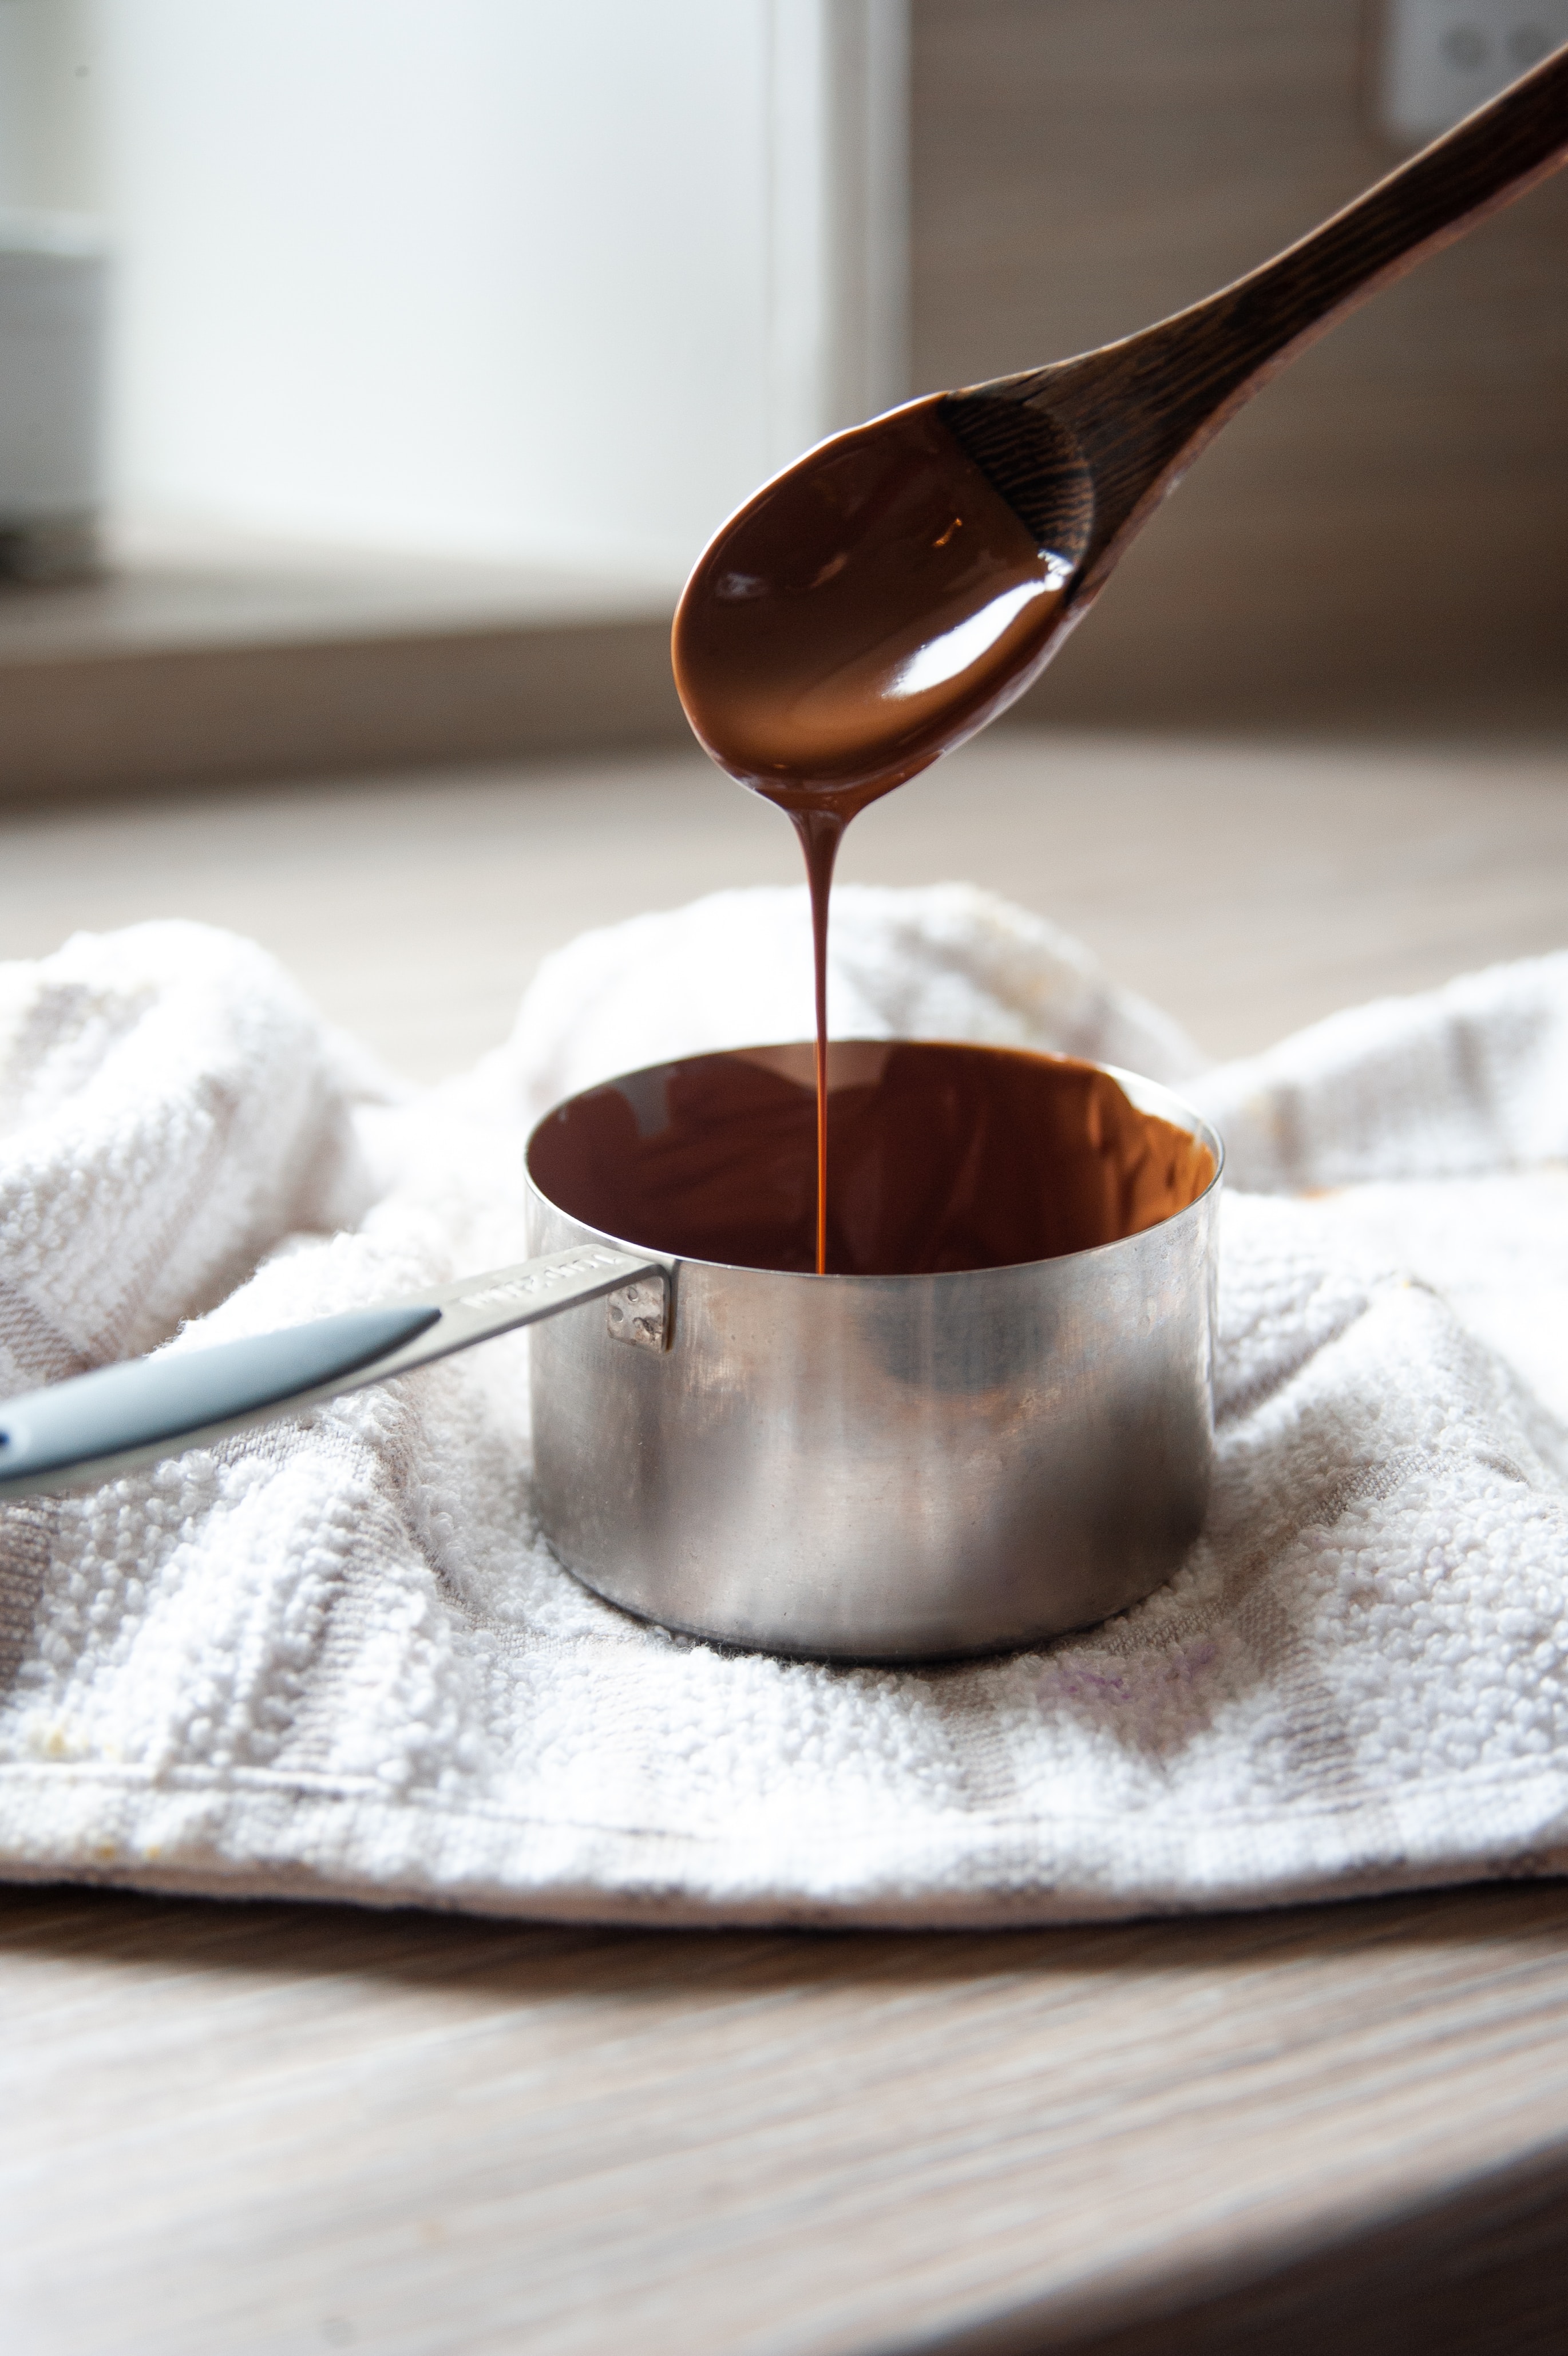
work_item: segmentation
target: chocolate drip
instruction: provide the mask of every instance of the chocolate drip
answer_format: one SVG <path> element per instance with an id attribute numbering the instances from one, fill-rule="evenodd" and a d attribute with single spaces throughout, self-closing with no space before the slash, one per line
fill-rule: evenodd
<path id="1" fill-rule="evenodd" d="M 1071 569 L 1036 541 L 950 432 L 938 399 L 838 438 L 738 513 L 703 556 L 684 592 L 674 629 L 676 680 L 693 726 L 711 755 L 732 775 L 789 812 L 801 839 L 811 895 L 818 1036 L 816 1268 L 834 1267 L 828 1190 L 826 946 L 832 871 L 844 827 L 868 803 L 916 774 L 984 723 L 1015 689 L 1022 652 L 1050 631 Z"/>

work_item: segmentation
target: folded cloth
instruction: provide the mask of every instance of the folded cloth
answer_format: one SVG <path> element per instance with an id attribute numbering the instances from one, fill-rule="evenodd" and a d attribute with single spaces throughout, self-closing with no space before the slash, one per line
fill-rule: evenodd
<path id="1" fill-rule="evenodd" d="M 1217 1389 L 1219 1473 L 1207 1530 L 1168 1587 L 1117 1620 L 1023 1655 L 896 1672 L 730 1655 L 625 1618 L 561 1572 L 538 1537 L 530 1496 L 524 1335 L 75 1496 L 0 1505 L 0 1874 L 241 1894 L 292 1893 L 631 1922 L 1004 1923 L 1266 1902 L 1561 1869 L 1568 1795 L 1568 956 L 1514 966 L 1331 1020 L 1251 1062 L 1203 1073 L 1189 1044 L 1040 920 L 958 886 L 835 894 L 832 992 L 839 1035 L 923 1032 L 1074 1049 L 1183 1081 L 1230 1137 Z M 530 1119 L 558 1094 L 639 1061 L 805 1028 L 803 895 L 736 893 L 584 938 L 541 969 L 510 1042 L 460 1081 L 408 1099 L 320 1025 L 277 968 L 252 946 L 192 926 L 145 926 L 0 970 L 0 1392 L 159 1343 L 179 1351 L 520 1258 L 524 1250 L 521 1150 Z"/>

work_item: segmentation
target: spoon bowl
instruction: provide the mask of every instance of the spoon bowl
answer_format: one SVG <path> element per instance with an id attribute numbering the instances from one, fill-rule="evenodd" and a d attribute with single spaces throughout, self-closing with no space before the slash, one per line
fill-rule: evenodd
<path id="1" fill-rule="evenodd" d="M 997 488 L 983 464 L 960 445 L 940 397 L 917 402 L 828 441 L 761 491 L 728 523 L 703 557 L 686 591 L 676 637 L 677 674 L 699 737 L 721 766 L 786 808 L 820 806 L 824 794 L 858 805 L 910 777 L 950 745 L 981 727 L 1032 678 L 1060 624 L 1069 587 L 1086 556 L 1094 505 L 1088 467 L 1066 432 L 1048 417 L 1020 411 L 1017 436 L 1052 491 L 1037 529 Z"/>

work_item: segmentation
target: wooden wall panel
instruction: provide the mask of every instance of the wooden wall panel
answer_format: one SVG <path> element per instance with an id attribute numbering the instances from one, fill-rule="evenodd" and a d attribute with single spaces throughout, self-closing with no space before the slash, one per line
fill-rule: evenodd
<path id="1" fill-rule="evenodd" d="M 1563 174 L 1343 322 L 1229 427 L 1133 551 L 1099 607 L 1026 704 L 1028 716 L 1142 721 L 1520 723 L 1553 728 L 1568 722 L 1568 174 Z M 913 0 L 914 384 L 923 391 L 1047 361 L 1131 331 L 1223 284 L 1312 226 L 1399 160 L 1372 119 L 1369 69 L 1380 12 L 1355 0 Z"/>

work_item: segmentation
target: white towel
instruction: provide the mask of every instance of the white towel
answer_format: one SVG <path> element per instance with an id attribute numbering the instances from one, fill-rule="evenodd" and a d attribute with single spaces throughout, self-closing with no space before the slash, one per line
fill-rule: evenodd
<path id="1" fill-rule="evenodd" d="M 1081 951 L 1038 920 L 961 887 L 835 894 L 834 1027 L 1064 1045 L 1183 1082 L 1228 1133 L 1215 1500 L 1206 1533 L 1169 1586 L 1121 1619 L 1024 1655 L 897 1672 L 727 1655 L 626 1619 L 558 1569 L 531 1518 L 523 1336 L 76 1496 L 0 1505 L 0 1873 L 236 1894 L 285 1892 L 607 1920 L 1001 1923 L 1292 1900 L 1559 1869 L 1568 1794 L 1568 956 L 1516 966 L 1332 1020 L 1250 1063 L 1207 1073 L 1174 1025 L 1110 987 Z M 540 972 L 510 1044 L 460 1082 L 400 1100 L 252 946 L 192 926 L 147 926 L 0 970 L 0 1395 L 159 1343 L 184 1350 L 522 1257 L 521 1146 L 531 1118 L 562 1092 L 660 1055 L 803 1031 L 810 1016 L 802 894 L 732 894 L 580 940 Z"/>

